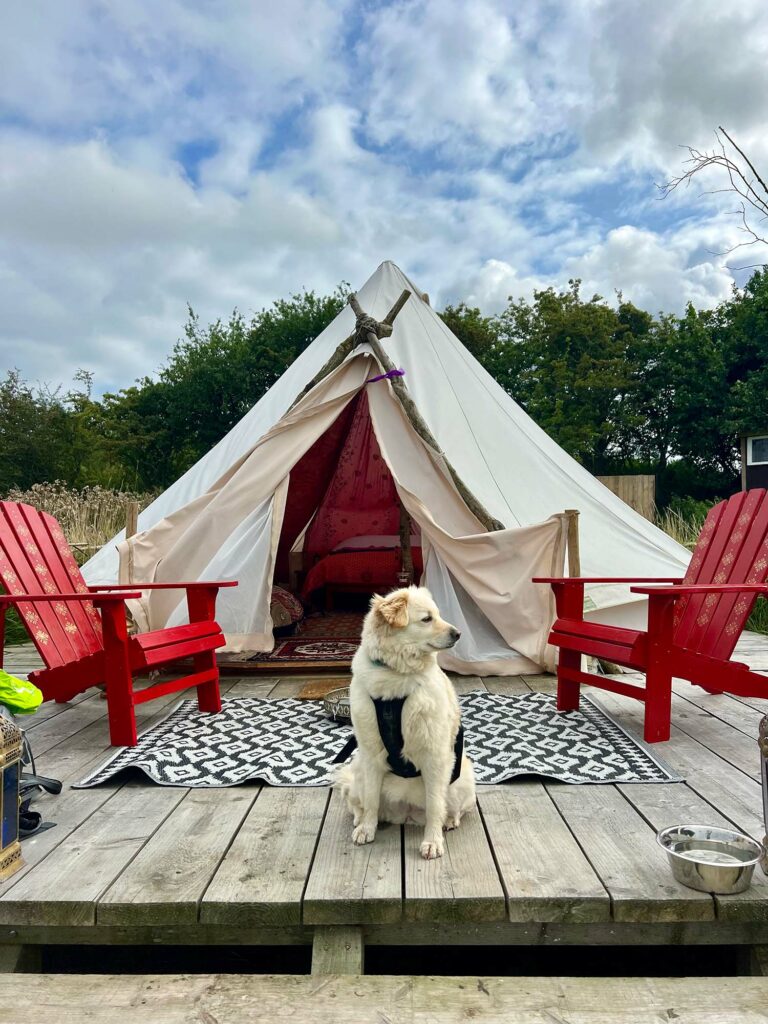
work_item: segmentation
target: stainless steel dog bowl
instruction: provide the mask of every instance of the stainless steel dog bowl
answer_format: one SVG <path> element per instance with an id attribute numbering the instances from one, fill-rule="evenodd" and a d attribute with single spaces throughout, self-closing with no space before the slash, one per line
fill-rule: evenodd
<path id="1" fill-rule="evenodd" d="M 657 841 L 666 851 L 675 880 L 688 887 L 701 891 L 719 894 L 732 894 L 746 890 L 750 884 L 755 867 L 764 852 L 761 844 L 744 834 L 725 828 L 703 825 L 676 825 L 658 832 Z"/>
<path id="2" fill-rule="evenodd" d="M 342 687 L 333 690 L 326 694 L 323 700 L 323 707 L 326 713 L 333 719 L 343 719 L 347 720 L 351 719 L 349 695 L 349 687 Z"/>

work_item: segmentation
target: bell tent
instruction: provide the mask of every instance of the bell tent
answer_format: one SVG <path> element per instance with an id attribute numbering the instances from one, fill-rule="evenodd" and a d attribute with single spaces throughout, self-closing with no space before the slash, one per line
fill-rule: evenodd
<path id="1" fill-rule="evenodd" d="M 352 301 L 295 361 L 256 405 L 215 447 L 141 513 L 138 532 L 127 540 L 120 534 L 91 558 L 82 571 L 90 584 L 237 578 L 239 587 L 221 592 L 216 612 L 231 651 L 270 651 L 274 644 L 271 601 L 273 583 L 286 583 L 298 558 L 308 571 L 303 588 L 339 580 L 360 591 L 396 585 L 398 569 L 410 568 L 433 593 L 444 616 L 463 632 L 457 647 L 440 655 L 442 666 L 470 674 L 510 674 L 552 667 L 553 652 L 546 642 L 554 611 L 550 588 L 530 582 L 532 577 L 563 574 L 567 509 L 579 509 L 581 566 L 585 576 L 683 576 L 690 554 L 608 490 L 545 434 L 468 352 L 429 305 L 425 297 L 392 262 L 384 262 Z M 644 605 L 622 585 L 587 587 L 589 616 L 626 625 L 644 623 Z M 151 591 L 131 607 L 140 629 L 155 629 L 186 621 L 183 592 Z"/>

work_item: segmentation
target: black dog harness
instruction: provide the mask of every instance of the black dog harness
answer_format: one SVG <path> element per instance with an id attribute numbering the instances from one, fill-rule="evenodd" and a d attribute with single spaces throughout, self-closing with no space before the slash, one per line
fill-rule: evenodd
<path id="1" fill-rule="evenodd" d="M 405 759 L 402 753 L 404 742 L 402 727 L 402 713 L 406 698 L 395 698 L 391 699 L 375 698 L 373 702 L 376 713 L 378 727 L 382 742 L 387 752 L 387 761 L 393 773 L 401 778 L 412 778 L 420 776 L 421 772 L 410 762 Z M 450 781 L 451 785 L 460 777 L 464 743 L 463 727 L 461 723 L 454 744 L 454 765 Z M 353 734 L 339 753 L 334 759 L 333 763 L 340 763 L 347 760 L 357 746 L 357 739 Z"/>

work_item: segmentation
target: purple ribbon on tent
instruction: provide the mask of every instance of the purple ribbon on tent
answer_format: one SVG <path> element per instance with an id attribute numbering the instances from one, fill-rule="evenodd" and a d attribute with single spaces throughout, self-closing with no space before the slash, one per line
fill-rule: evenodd
<path id="1" fill-rule="evenodd" d="M 394 369 L 382 374 L 367 379 L 365 383 L 371 383 L 387 379 L 391 379 L 405 375 L 404 369 L 400 368 L 398 369 Z"/>

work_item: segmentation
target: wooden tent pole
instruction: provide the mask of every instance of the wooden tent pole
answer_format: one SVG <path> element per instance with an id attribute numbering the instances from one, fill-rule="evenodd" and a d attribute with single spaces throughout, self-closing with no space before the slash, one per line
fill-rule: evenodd
<path id="1" fill-rule="evenodd" d="M 126 539 L 137 533 L 138 526 L 139 504 L 137 501 L 131 501 L 126 504 Z"/>
<path id="2" fill-rule="evenodd" d="M 400 536 L 401 564 L 401 573 L 408 576 L 408 583 L 414 582 L 413 559 L 411 545 L 411 538 L 412 526 L 410 516 L 400 500 L 399 504 L 400 516 L 399 532 Z"/>
<path id="3" fill-rule="evenodd" d="M 347 356 L 360 342 L 358 329 L 341 342 L 330 358 L 298 395 L 290 406 L 289 411 L 314 387 L 343 362 Z M 410 291 L 406 289 L 401 294 L 384 318 L 379 324 L 380 336 L 387 336 L 391 335 L 394 322 L 397 316 L 411 295 Z"/>
<path id="4" fill-rule="evenodd" d="M 493 518 L 465 485 L 443 451 L 421 415 L 401 376 L 390 377 L 390 383 L 411 424 L 416 432 L 429 447 L 442 459 L 461 498 L 488 533 L 504 529 L 503 524 Z M 367 330 L 366 340 L 385 373 L 396 369 L 380 342 L 378 336 L 371 330 Z M 359 322 L 366 316 L 354 293 L 349 300 Z"/>
<path id="5" fill-rule="evenodd" d="M 565 514 L 568 520 L 567 531 L 568 573 L 570 577 L 579 577 L 581 574 L 579 541 L 579 511 L 574 509 L 566 509 Z"/>

